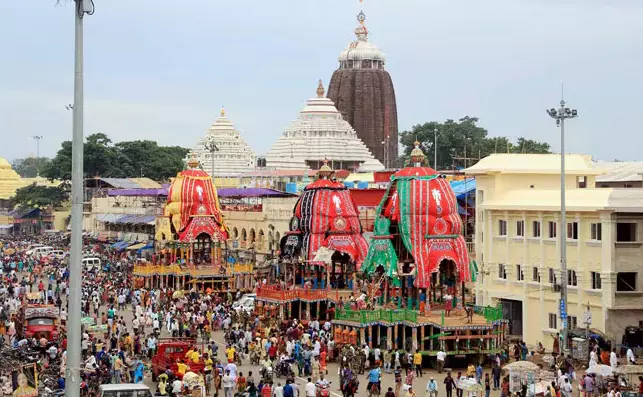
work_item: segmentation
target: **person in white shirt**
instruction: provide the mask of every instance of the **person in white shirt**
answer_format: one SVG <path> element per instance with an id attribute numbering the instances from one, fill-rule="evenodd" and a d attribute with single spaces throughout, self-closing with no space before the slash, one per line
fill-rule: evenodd
<path id="1" fill-rule="evenodd" d="M 311 378 L 308 378 L 308 383 L 307 383 L 305 388 L 306 392 L 306 397 L 316 397 L 316 388 L 314 383 L 313 383 Z"/>
<path id="2" fill-rule="evenodd" d="M 613 347 L 612 352 L 610 352 L 610 366 L 614 369 L 617 367 L 618 363 L 618 361 L 615 347 L 614 349 Z"/>
<path id="3" fill-rule="evenodd" d="M 292 387 L 293 391 L 293 396 L 295 397 L 299 397 L 300 395 L 300 394 L 298 386 L 295 382 L 293 382 L 289 385 Z"/>
<path id="4" fill-rule="evenodd" d="M 177 379 L 174 380 L 172 384 L 172 392 L 174 395 L 178 395 L 183 392 L 182 387 L 182 381 L 177 378 Z"/>
<path id="5" fill-rule="evenodd" d="M 636 359 L 634 355 L 633 350 L 630 348 L 628 348 L 626 355 L 627 361 L 632 364 L 636 364 Z"/>
<path id="6" fill-rule="evenodd" d="M 273 393 L 273 397 L 283 397 L 283 386 L 280 384 L 282 383 L 278 383 L 276 387 L 274 388 Z"/>
<path id="7" fill-rule="evenodd" d="M 446 354 L 444 351 L 440 350 L 437 354 L 437 365 L 438 373 L 442 373 L 442 371 L 444 367 L 445 364 Z"/>

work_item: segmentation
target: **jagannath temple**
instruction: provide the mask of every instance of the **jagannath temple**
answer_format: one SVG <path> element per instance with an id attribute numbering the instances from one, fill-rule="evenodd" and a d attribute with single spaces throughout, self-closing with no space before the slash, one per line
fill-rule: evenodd
<path id="1" fill-rule="evenodd" d="M 178 173 L 169 186 L 167 201 L 163 209 L 163 214 L 156 217 L 155 253 L 152 265 L 136 267 L 134 274 L 144 278 L 145 283 L 152 286 L 166 286 L 177 289 L 185 288 L 188 284 L 206 286 L 214 290 L 228 289 L 228 283 L 232 283 L 231 274 L 225 270 L 224 252 L 229 233 L 223 219 L 216 188 L 210 175 L 199 168 L 199 161 L 193 154 L 187 163 L 188 169 Z"/>
<path id="2" fill-rule="evenodd" d="M 355 130 L 359 139 L 364 142 L 370 152 L 387 168 L 391 168 L 397 158 L 398 148 L 398 127 L 396 97 L 391 76 L 385 68 L 386 56 L 378 47 L 369 40 L 369 31 L 365 24 L 366 17 L 364 12 L 360 11 L 357 17 L 359 26 L 355 29 L 355 38 L 341 53 L 338 59 L 338 69 L 334 71 L 329 86 L 328 95 L 344 118 Z"/>

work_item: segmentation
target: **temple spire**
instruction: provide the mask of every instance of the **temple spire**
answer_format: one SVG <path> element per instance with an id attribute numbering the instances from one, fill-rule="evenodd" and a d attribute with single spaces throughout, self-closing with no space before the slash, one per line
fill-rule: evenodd
<path id="1" fill-rule="evenodd" d="M 325 90 L 321 78 L 318 83 L 318 86 L 316 92 L 318 98 L 323 98 L 325 94 Z"/>
<path id="2" fill-rule="evenodd" d="M 360 4 L 360 11 L 357 16 L 357 18 L 359 25 L 356 29 L 355 32 L 356 35 L 358 40 L 363 41 L 367 41 L 368 37 L 368 30 L 365 25 L 365 22 L 366 16 L 363 10 L 363 0 L 359 0 Z"/>

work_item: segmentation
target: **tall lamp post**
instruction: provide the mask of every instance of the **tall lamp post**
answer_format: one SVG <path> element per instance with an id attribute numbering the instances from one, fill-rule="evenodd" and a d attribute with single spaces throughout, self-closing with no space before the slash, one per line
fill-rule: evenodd
<path id="1" fill-rule="evenodd" d="M 66 384 L 65 397 L 78 397 L 80 393 L 81 332 L 81 299 L 82 277 L 81 265 L 82 253 L 83 191 L 83 107 L 84 103 L 83 82 L 83 20 L 85 15 L 92 15 L 94 11 L 94 0 L 75 0 L 74 5 L 75 33 L 74 82 L 73 125 L 72 148 L 72 168 L 71 177 L 72 181 L 71 196 L 71 245 L 69 265 L 69 286 L 68 309 L 69 316 L 67 326 L 68 348 L 68 355 L 65 378 Z"/>
<path id="2" fill-rule="evenodd" d="M 438 129 L 436 128 L 435 127 L 433 131 L 434 133 L 434 162 L 433 167 L 436 171 L 438 170 L 437 166 L 438 150 L 438 146 L 437 137 Z"/>
<path id="3" fill-rule="evenodd" d="M 389 167 L 389 138 L 388 134 L 384 141 L 382 141 L 382 143 L 384 151 L 384 163 L 385 169 L 388 169 Z"/>
<path id="4" fill-rule="evenodd" d="M 576 118 L 578 114 L 577 110 L 566 107 L 565 101 L 561 99 L 559 109 L 553 108 L 546 110 L 547 114 L 556 121 L 556 125 L 560 127 L 561 143 L 561 188 L 561 222 L 559 239 L 560 249 L 561 273 L 561 291 L 560 312 L 562 323 L 562 345 L 563 352 L 568 352 L 567 336 L 568 332 L 567 311 L 567 274 L 566 251 L 567 229 L 565 195 L 566 197 L 565 184 L 565 132 L 564 128 L 566 119 Z"/>
<path id="5" fill-rule="evenodd" d="M 39 158 L 39 147 L 40 141 L 45 137 L 41 136 L 32 136 L 31 138 L 35 140 L 36 140 L 37 151 L 36 152 L 36 158 Z"/>
<path id="6" fill-rule="evenodd" d="M 211 174 L 212 180 L 214 183 L 215 165 L 215 161 L 214 156 L 217 151 L 219 151 L 218 147 L 214 141 L 214 139 L 210 139 L 205 145 L 205 149 L 209 151 L 211 155 Z"/>

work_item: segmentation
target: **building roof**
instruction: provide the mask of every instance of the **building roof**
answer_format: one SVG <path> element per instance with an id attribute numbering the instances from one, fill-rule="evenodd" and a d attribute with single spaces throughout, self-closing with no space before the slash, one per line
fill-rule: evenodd
<path id="1" fill-rule="evenodd" d="M 479 162 L 465 170 L 466 174 L 474 175 L 495 173 L 516 174 L 560 174 L 560 167 L 561 159 L 560 154 L 526 154 L 501 153 L 497 154 L 492 154 L 480 160 Z M 577 154 L 565 154 L 565 163 L 566 174 L 587 176 L 590 175 L 598 175 L 605 172 L 593 166 L 590 156 Z"/>
<path id="2" fill-rule="evenodd" d="M 134 189 L 111 189 L 107 192 L 108 196 L 166 196 L 168 193 L 168 187 L 163 187 L 161 188 L 156 188 Z"/>
<path id="3" fill-rule="evenodd" d="M 605 173 L 596 177 L 596 182 L 626 182 L 641 181 L 643 178 L 643 162 L 639 161 L 635 161 L 631 162 L 597 162 L 594 166 Z"/>
<path id="4" fill-rule="evenodd" d="M 289 169 L 285 170 L 281 169 L 276 170 L 258 170 L 247 172 L 242 175 L 244 177 L 302 177 L 306 176 L 309 177 L 313 177 L 316 175 L 316 171 L 308 169 Z"/>
<path id="5" fill-rule="evenodd" d="M 97 214 L 96 219 L 97 221 L 105 223 L 120 224 L 154 224 L 155 219 L 155 215 L 143 214 L 118 214 L 110 213 L 108 214 Z"/>
<path id="6" fill-rule="evenodd" d="M 384 169 L 383 165 L 375 159 L 364 143 L 358 137 L 352 126 L 344 119 L 331 100 L 324 96 L 324 90 L 320 80 L 317 92 L 317 97 L 309 99 L 296 120 L 290 125 L 273 145 L 266 155 L 266 166 L 275 169 L 300 169 L 308 167 L 307 161 L 321 161 L 327 159 L 335 163 L 343 161 L 365 163 L 368 159 L 370 170 Z"/>
<path id="7" fill-rule="evenodd" d="M 519 189 L 509 191 L 500 198 L 486 201 L 482 204 L 482 209 L 511 210 L 540 211 L 560 211 L 561 197 L 560 190 L 554 189 Z M 566 190 L 566 209 L 569 211 L 593 211 L 610 208 L 610 199 L 613 189 L 607 188 L 598 189 L 588 188 L 586 189 L 572 189 Z"/>
<path id="8" fill-rule="evenodd" d="M 86 183 L 87 187 L 103 187 L 100 185 L 107 185 L 106 188 L 127 189 L 148 189 L 153 188 L 158 189 L 162 188 L 162 185 L 155 181 L 149 178 L 106 178 L 99 177 L 95 178 L 86 179 Z"/>
<path id="9" fill-rule="evenodd" d="M 266 188 L 221 188 L 217 189 L 219 198 L 239 198 L 262 197 L 295 197 L 295 195 L 274 189 Z"/>
<path id="10" fill-rule="evenodd" d="M 609 189 L 611 192 L 608 203 L 608 208 L 618 212 L 643 212 L 643 189 L 637 188 L 630 189 L 622 188 L 615 188 L 613 189 Z"/>

